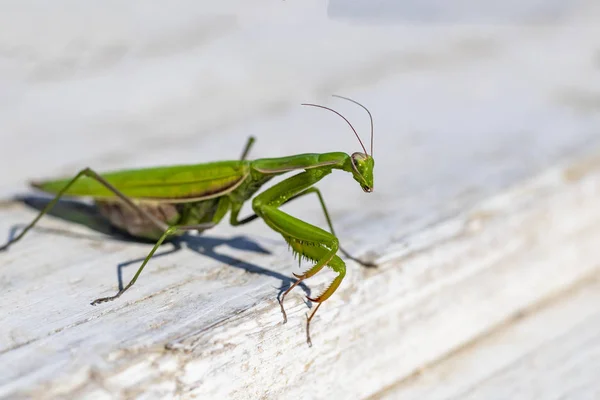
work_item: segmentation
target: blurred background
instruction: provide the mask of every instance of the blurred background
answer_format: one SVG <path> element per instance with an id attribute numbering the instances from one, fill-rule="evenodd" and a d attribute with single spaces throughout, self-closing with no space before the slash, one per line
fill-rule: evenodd
<path id="1" fill-rule="evenodd" d="M 358 151 L 358 143 L 341 121 L 326 113 L 298 106 L 302 102 L 317 102 L 337 107 L 348 116 L 368 141 L 368 121 L 362 110 L 328 96 L 335 94 L 350 96 L 367 105 L 375 116 L 377 157 L 376 192 L 367 198 L 350 193 L 342 209 L 345 215 L 363 202 L 387 212 L 424 207 L 426 214 L 438 199 L 445 198 L 440 207 L 453 207 L 447 200 L 458 195 L 430 185 L 442 174 L 451 179 L 471 169 L 472 157 L 489 158 L 500 149 L 510 147 L 520 161 L 500 162 L 469 171 L 469 196 L 478 199 L 522 174 L 545 167 L 557 157 L 595 138 L 599 63 L 596 3 L 581 0 L 486 3 L 465 0 L 460 2 L 330 1 L 228 1 L 209 5 L 192 1 L 177 1 L 167 5 L 142 1 L 85 4 L 67 0 L 49 6 L 45 1 L 4 2 L 0 16 L 0 136 L 0 194 L 7 195 L 24 188 L 27 180 L 70 174 L 88 165 L 101 170 L 140 166 L 200 162 L 237 157 L 248 135 L 258 136 L 252 157 L 289 155 L 305 152 Z M 341 178 L 326 185 L 327 194 L 342 193 L 352 184 Z M 423 150 L 441 155 L 437 164 L 423 158 Z M 423 192 L 416 204 L 401 192 Z M 393 204 L 381 199 L 392 197 L 396 200 Z"/>
<path id="2" fill-rule="evenodd" d="M 419 249 L 432 241 L 417 234 L 525 180 L 549 170 L 565 160 L 598 150 L 600 141 L 600 3 L 589 0 L 456 1 L 338 0 L 170 1 L 10 1 L 0 3 L 0 198 L 7 201 L 16 195 L 29 192 L 28 180 L 72 175 L 87 165 L 100 171 L 147 166 L 195 163 L 238 158 L 249 134 L 258 138 L 249 158 L 282 156 L 308 152 L 360 151 L 359 144 L 344 122 L 328 112 L 299 106 L 304 102 L 330 105 L 350 119 L 367 144 L 369 137 L 369 119 L 362 109 L 330 95 L 349 96 L 370 108 L 375 120 L 375 192 L 366 196 L 349 176 L 333 174 L 320 184 L 340 237 L 356 253 L 385 263 Z M 242 232 L 272 250 L 275 256 L 251 256 L 254 263 L 290 276 L 295 263 L 278 236 L 258 222 Z M 244 308 L 222 297 L 212 311 L 197 317 L 197 327 Z M 289 205 L 288 212 L 324 227 L 318 202 Z M 257 287 L 248 299 L 272 298 L 271 281 L 247 279 Z M 27 220 L 32 212 L 0 213 L 2 229 Z M 7 343 L 25 343 L 44 330 L 14 334 L 7 328 L 3 336 Z M 82 303 L 99 290 L 94 279 L 89 277 L 77 301 Z M 358 347 L 385 354 L 386 350 L 364 334 Z M 171 274 L 173 280 L 197 274 L 192 254 L 179 275 Z M 359 285 L 359 268 L 351 264 L 347 288 Z M 221 226 L 214 232 L 223 237 L 240 234 L 240 229 Z M 30 318 L 55 318 L 50 311 L 32 308 Z M 381 381 L 360 395 L 371 394 L 390 383 Z M 92 310 L 73 309 L 73 315 L 88 319 Z M 67 323 L 56 316 L 51 329 Z M 12 274 L 3 281 L 25 283 Z M 30 374 L 32 366 L 26 366 L 20 376 Z M 356 376 L 368 376 L 357 367 Z"/>

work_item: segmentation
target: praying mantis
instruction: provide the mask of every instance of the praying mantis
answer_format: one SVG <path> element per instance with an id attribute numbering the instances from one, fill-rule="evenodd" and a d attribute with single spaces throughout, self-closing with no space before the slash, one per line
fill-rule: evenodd
<path id="1" fill-rule="evenodd" d="M 31 186 L 55 196 L 23 230 L 0 249 L 5 250 L 25 236 L 45 214 L 49 212 L 63 196 L 92 198 L 103 216 L 115 227 L 135 237 L 154 240 L 155 244 L 128 284 L 112 296 L 95 299 L 91 304 L 95 305 L 117 299 L 134 285 L 147 264 L 161 244 L 170 237 L 178 236 L 190 231 L 202 232 L 220 223 L 229 211 L 232 226 L 244 225 L 260 217 L 272 230 L 282 235 L 296 257 L 315 263 L 302 274 L 293 274 L 297 280 L 278 298 L 284 323 L 288 322 L 283 300 L 298 284 L 316 274 L 326 266 L 338 274 L 319 296 L 306 298 L 317 305 L 306 319 L 306 341 L 311 346 L 310 323 L 319 308 L 339 287 L 346 273 L 346 265 L 337 254 L 339 250 L 347 257 L 367 267 L 374 267 L 374 264 L 357 259 L 341 248 L 321 192 L 314 186 L 334 170 L 348 171 L 366 194 L 373 192 L 373 117 L 365 106 L 352 99 L 333 95 L 362 107 L 369 114 L 371 130 L 371 153 L 369 154 L 354 127 L 343 115 L 331 108 L 306 102 L 301 105 L 320 108 L 335 113 L 347 123 L 356 136 L 363 150 L 350 155 L 344 152 L 312 153 L 275 158 L 264 158 L 251 161 L 246 159 L 255 139 L 250 137 L 239 160 L 125 170 L 99 174 L 90 168 L 83 169 L 72 178 L 34 182 Z M 310 194 L 317 196 L 330 231 L 317 227 L 282 211 L 280 206 Z M 300 172 L 276 184 L 253 197 L 262 186 L 276 176 L 295 171 Z M 244 203 L 251 200 L 254 214 L 240 220 L 239 215 Z"/>

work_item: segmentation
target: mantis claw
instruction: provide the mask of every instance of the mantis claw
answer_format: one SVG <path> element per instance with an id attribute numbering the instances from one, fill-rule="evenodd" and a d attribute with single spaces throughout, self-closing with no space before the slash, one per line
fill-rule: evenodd
<path id="1" fill-rule="evenodd" d="M 372 262 L 365 261 L 359 260 L 358 259 L 358 263 L 362 265 L 363 267 L 370 268 L 376 268 L 379 266 L 376 263 Z"/>
<path id="2" fill-rule="evenodd" d="M 109 298 L 98 298 L 100 299 L 96 299 L 90 303 L 93 307 L 94 306 L 98 304 L 114 300 L 115 299 Z"/>
<path id="3" fill-rule="evenodd" d="M 125 291 L 123 290 L 121 291 L 119 291 L 116 295 L 108 297 L 100 298 L 97 299 L 90 303 L 93 307 L 94 306 L 101 303 L 112 301 L 120 297 L 120 295 Z"/>

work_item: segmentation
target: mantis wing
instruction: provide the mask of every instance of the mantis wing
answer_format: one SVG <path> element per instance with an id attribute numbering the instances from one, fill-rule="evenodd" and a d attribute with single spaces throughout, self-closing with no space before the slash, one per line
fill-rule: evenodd
<path id="1" fill-rule="evenodd" d="M 233 190 L 243 182 L 249 171 L 248 162 L 242 161 L 225 161 L 202 164 L 159 167 L 136 169 L 111 172 L 100 175 L 128 198 L 143 200 L 167 200 L 171 202 L 183 202 L 206 199 L 220 196 Z M 96 180 L 86 176 L 81 176 L 64 194 L 70 196 L 83 196 L 107 200 L 115 197 L 114 193 Z M 32 186 L 49 193 L 56 193 L 63 189 L 72 178 L 67 179 L 51 180 L 32 183 Z"/>

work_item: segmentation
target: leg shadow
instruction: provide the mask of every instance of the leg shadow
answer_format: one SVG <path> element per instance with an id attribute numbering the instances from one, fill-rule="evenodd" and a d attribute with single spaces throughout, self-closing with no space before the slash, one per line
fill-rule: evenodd
<path id="1" fill-rule="evenodd" d="M 46 215 L 52 216 L 73 223 L 85 226 L 90 229 L 105 236 L 75 233 L 66 230 L 51 228 L 47 228 L 37 225 L 32 229 L 37 232 L 56 234 L 75 238 L 97 240 L 103 240 L 134 241 L 135 239 L 115 228 L 106 221 L 93 205 L 77 201 L 61 199 L 57 203 Z M 20 202 L 33 209 L 40 211 L 45 208 L 52 199 L 51 197 L 35 196 L 18 196 L 12 200 Z M 15 225 L 9 229 L 9 234 L 8 241 L 11 241 L 21 230 L 27 226 L 27 223 Z"/>
<path id="2" fill-rule="evenodd" d="M 218 252 L 217 248 L 223 245 L 236 249 L 258 253 L 267 254 L 271 253 L 243 235 L 226 240 L 204 235 L 200 236 L 194 236 L 190 235 L 181 239 L 186 241 L 186 247 L 196 252 L 233 267 L 242 269 L 249 273 L 262 275 L 274 278 L 280 280 L 281 284 L 279 288 L 278 298 L 297 280 L 283 274 L 265 268 Z M 310 296 L 311 292 L 309 288 L 302 281 L 298 286 L 304 291 L 307 296 Z"/>
<path id="3" fill-rule="evenodd" d="M 180 237 L 173 238 L 163 245 L 172 245 L 172 249 L 155 253 L 152 259 L 176 253 L 181 250 L 184 244 L 186 248 L 235 268 L 240 268 L 249 273 L 262 275 L 281 280 L 278 297 L 294 283 L 296 279 L 251 263 L 217 252 L 220 246 L 262 254 L 270 254 L 270 252 L 245 236 L 239 236 L 229 239 L 223 239 L 207 235 L 194 235 L 186 234 Z M 62 199 L 47 214 L 70 222 L 82 225 L 103 235 L 90 235 L 75 233 L 60 229 L 45 228 L 36 226 L 32 229 L 37 232 L 41 232 L 64 235 L 75 238 L 98 240 L 113 240 L 129 242 L 139 242 L 153 244 L 155 243 L 149 240 L 136 238 L 110 225 L 97 210 L 95 206 L 78 201 Z M 23 196 L 13 199 L 41 212 L 53 198 L 37 196 Z M 117 264 L 117 274 L 119 290 L 123 290 L 123 269 L 133 264 L 142 264 L 144 257 Z M 11 227 L 9 233 L 9 242 L 26 224 L 21 224 Z M 302 282 L 298 286 L 302 288 L 306 295 L 310 296 L 310 289 Z"/>

